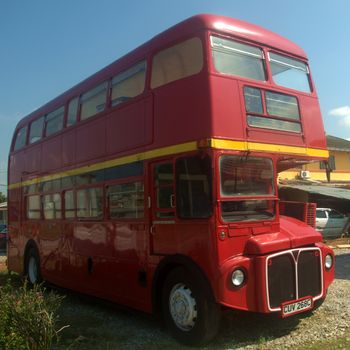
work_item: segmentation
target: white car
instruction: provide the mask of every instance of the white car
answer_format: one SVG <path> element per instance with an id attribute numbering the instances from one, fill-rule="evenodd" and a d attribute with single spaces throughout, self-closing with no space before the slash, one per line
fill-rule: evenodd
<path id="1" fill-rule="evenodd" d="M 349 217 L 333 209 L 329 208 L 316 208 L 316 229 L 322 234 L 324 238 L 333 238 L 340 237 L 344 232 L 345 234 L 347 229 L 346 227 L 349 220 Z"/>

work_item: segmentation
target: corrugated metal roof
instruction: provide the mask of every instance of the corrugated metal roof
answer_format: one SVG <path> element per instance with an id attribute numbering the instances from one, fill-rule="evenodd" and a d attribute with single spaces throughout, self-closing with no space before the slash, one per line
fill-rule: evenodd
<path id="1" fill-rule="evenodd" d="M 279 187 L 284 188 L 291 188 L 296 189 L 307 192 L 336 198 L 350 200 L 350 190 L 342 188 L 325 186 L 317 185 L 303 185 L 290 184 L 286 185 L 282 185 Z"/>
<path id="2" fill-rule="evenodd" d="M 337 137 L 329 135 L 326 136 L 327 142 L 327 148 L 330 150 L 349 151 L 350 151 L 350 141 Z"/>

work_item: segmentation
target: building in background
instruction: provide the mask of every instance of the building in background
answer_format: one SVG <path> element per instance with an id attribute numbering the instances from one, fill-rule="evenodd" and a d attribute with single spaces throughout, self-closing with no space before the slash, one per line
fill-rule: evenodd
<path id="1" fill-rule="evenodd" d="M 333 136 L 327 135 L 327 146 L 330 155 L 328 165 L 323 162 L 317 162 L 306 164 L 298 168 L 290 169 L 279 174 L 279 181 L 301 179 L 315 181 L 328 182 L 345 183 L 350 182 L 350 141 Z M 327 168 L 328 166 L 329 182 L 327 178 Z"/>

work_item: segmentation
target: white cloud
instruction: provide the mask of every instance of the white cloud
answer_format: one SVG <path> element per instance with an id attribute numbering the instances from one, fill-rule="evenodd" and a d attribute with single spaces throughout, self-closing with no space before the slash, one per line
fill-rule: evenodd
<path id="1" fill-rule="evenodd" d="M 336 108 L 329 111 L 329 115 L 340 118 L 339 119 L 339 124 L 341 125 L 350 127 L 350 106 L 341 106 L 343 107 Z"/>

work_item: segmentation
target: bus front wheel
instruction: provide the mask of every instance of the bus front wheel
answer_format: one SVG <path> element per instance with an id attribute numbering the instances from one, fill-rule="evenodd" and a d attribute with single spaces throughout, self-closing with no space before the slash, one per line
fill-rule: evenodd
<path id="1" fill-rule="evenodd" d="M 28 283 L 32 286 L 41 282 L 42 280 L 40 270 L 40 262 L 39 255 L 37 251 L 34 247 L 30 247 L 26 256 L 26 270 L 25 270 Z"/>
<path id="2" fill-rule="evenodd" d="M 162 302 L 162 307 L 165 321 L 175 338 L 179 341 L 187 345 L 201 345 L 207 343 L 216 336 L 219 327 L 221 313 L 220 306 L 215 302 L 210 289 L 202 279 L 190 273 L 184 268 L 180 267 L 170 272 L 166 279 L 163 287 Z"/>

